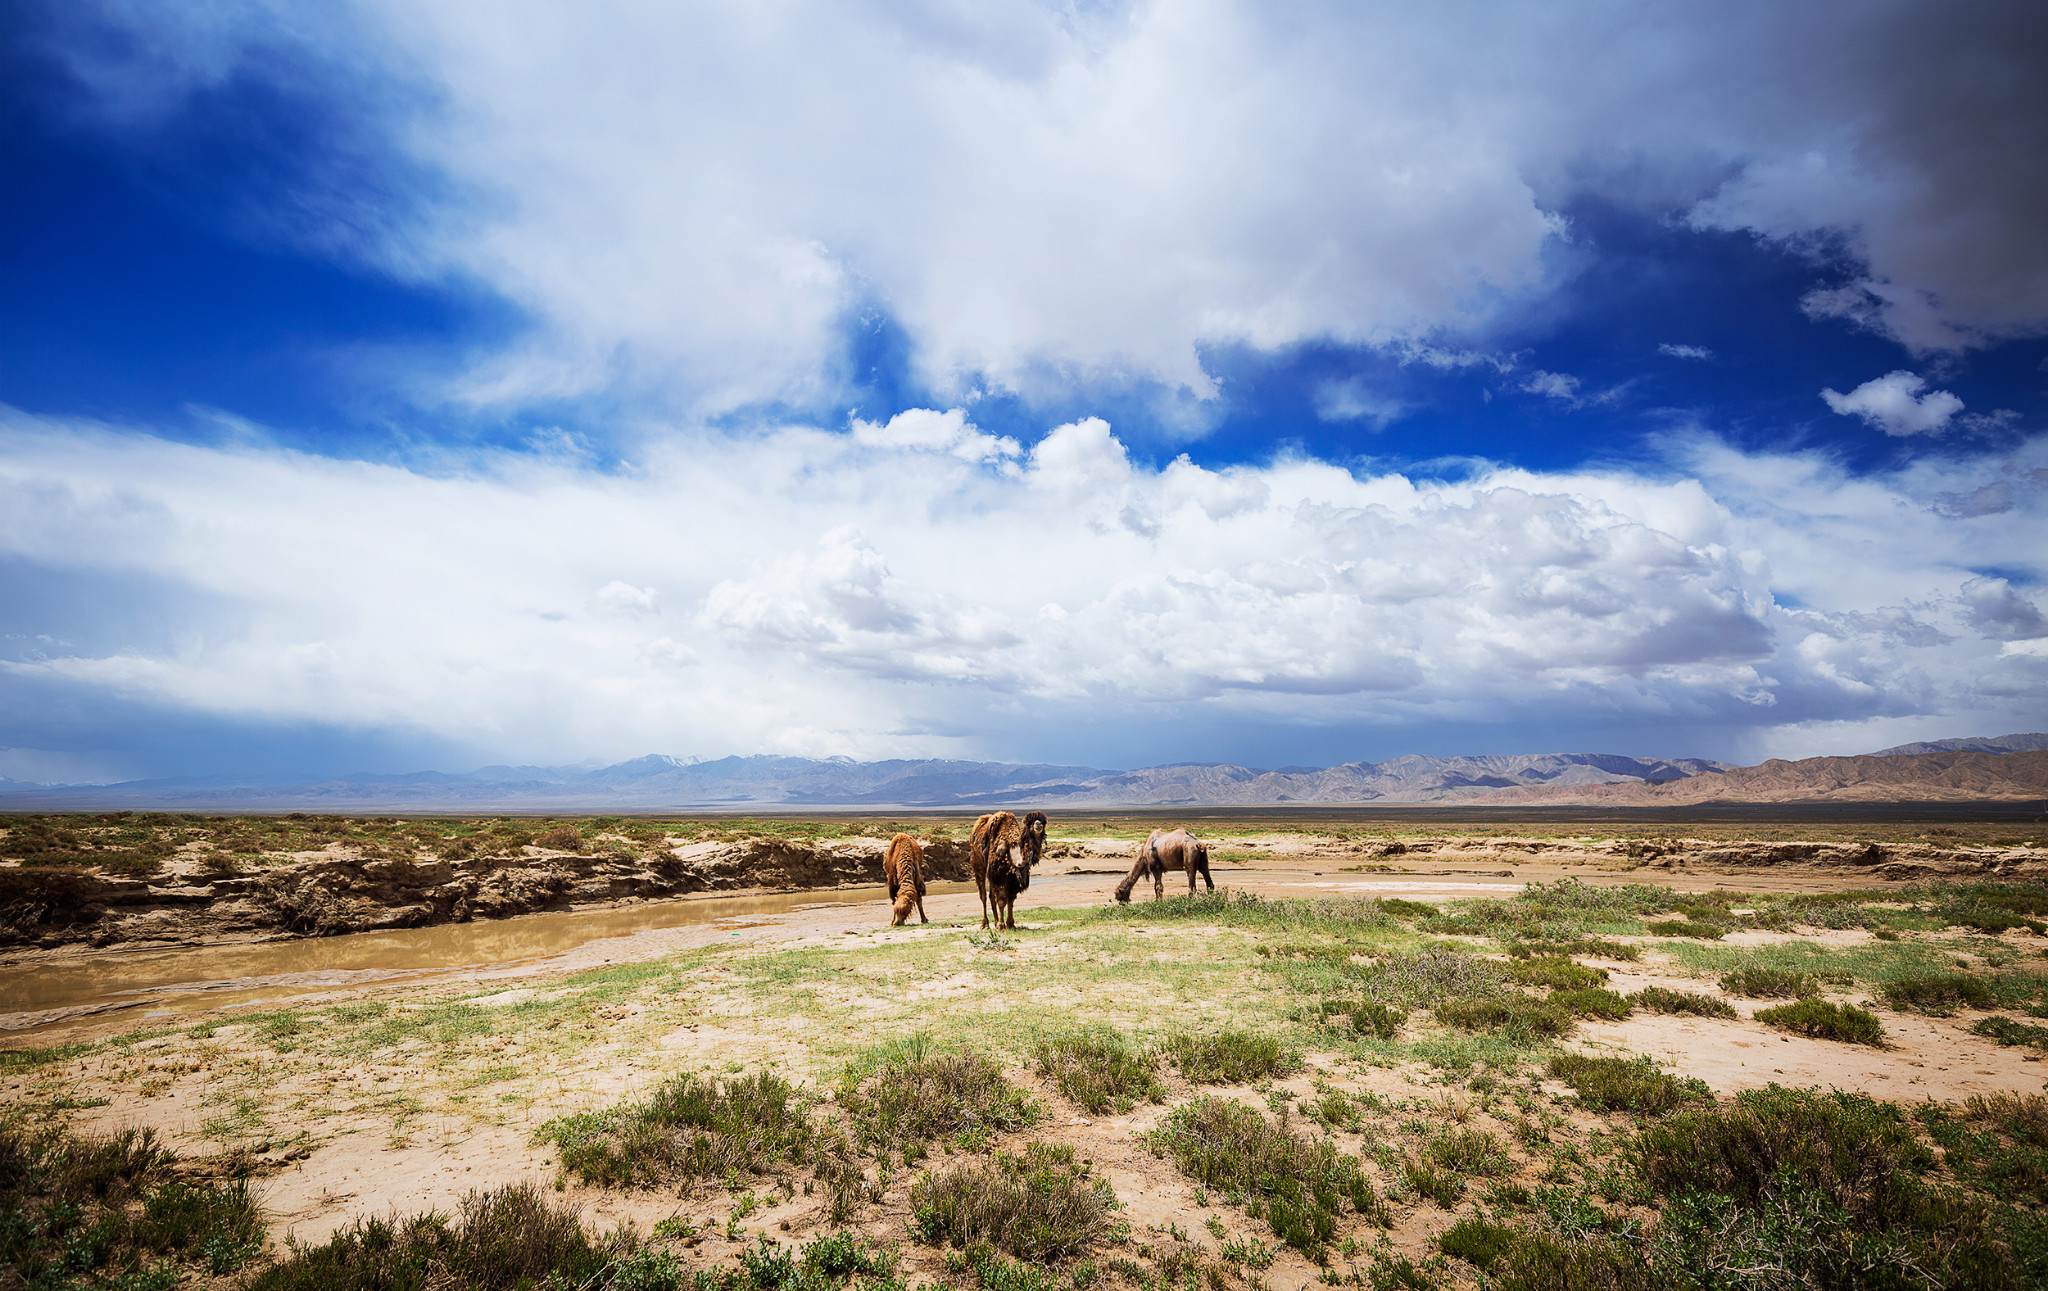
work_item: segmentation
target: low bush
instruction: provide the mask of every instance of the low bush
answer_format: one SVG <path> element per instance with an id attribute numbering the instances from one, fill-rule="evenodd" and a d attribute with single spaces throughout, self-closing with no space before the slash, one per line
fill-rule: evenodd
<path id="1" fill-rule="evenodd" d="M 1403 1165 L 1403 1179 L 1416 1194 L 1447 1210 L 1455 1209 L 1463 1199 L 1467 1186 L 1467 1179 L 1462 1174 L 1428 1160 L 1407 1160 Z"/>
<path id="2" fill-rule="evenodd" d="M 964 1050 L 958 1054 L 921 1057 L 901 1057 L 882 1063 L 868 1078 L 841 1090 L 840 1103 L 851 1113 L 864 1141 L 882 1149 L 950 1137 L 966 1142 L 986 1141 L 995 1133 L 1023 1129 L 1041 1118 L 1042 1110 L 1026 1094 L 1004 1078 L 999 1067 L 985 1056 Z"/>
<path id="3" fill-rule="evenodd" d="M 1189 1081 L 1205 1084 L 1245 1084 L 1291 1074 L 1303 1067 L 1302 1055 L 1283 1046 L 1277 1038 L 1240 1031 L 1228 1031 L 1206 1035 L 1177 1034 L 1164 1040 L 1159 1047 Z"/>
<path id="4" fill-rule="evenodd" d="M 1380 898 L 1375 903 L 1379 909 L 1387 914 L 1401 918 L 1438 918 L 1442 912 L 1437 906 L 1400 898 Z"/>
<path id="5" fill-rule="evenodd" d="M 1206 1096 L 1174 1109 L 1147 1138 L 1156 1150 L 1172 1158 L 1185 1175 L 1206 1186 L 1250 1195 L 1277 1237 L 1320 1262 L 1342 1203 L 1348 1200 L 1358 1213 L 1386 1222 L 1386 1212 L 1354 1160 L 1340 1156 L 1328 1140 L 1310 1141 L 1272 1123 L 1257 1109 L 1236 1101 Z"/>
<path id="6" fill-rule="evenodd" d="M 1992 1039 L 2005 1046 L 2027 1045 L 2037 1048 L 2048 1048 L 2048 1027 L 2025 1023 L 2006 1017 L 1987 1017 L 1970 1026 L 1971 1033 Z"/>
<path id="7" fill-rule="evenodd" d="M 1393 1039 L 1408 1016 L 1404 1011 L 1373 1001 L 1330 1000 L 1315 1007 L 1314 1016 L 1327 1023 L 1334 1018 L 1342 1018 L 1351 1030 L 1363 1035 L 1371 1035 L 1383 1040 Z"/>
<path id="8" fill-rule="evenodd" d="M 1719 1018 L 1734 1018 L 1740 1015 L 1727 1001 L 1717 997 L 1678 991 L 1652 986 L 1625 997 L 1633 1007 L 1649 1012 Z"/>
<path id="9" fill-rule="evenodd" d="M 1704 922 L 1688 919 L 1669 920 L 1652 922 L 1645 925 L 1647 932 L 1654 936 L 1716 940 L 1724 938 L 1728 929 L 1725 925 Z"/>
<path id="10" fill-rule="evenodd" d="M 914 1232 L 924 1241 L 964 1247 L 983 1241 L 1022 1260 L 1037 1262 L 1071 1258 L 1108 1235 L 1116 1200 L 1108 1182 L 1091 1179 L 1089 1167 L 1077 1164 L 1071 1146 L 1032 1142 L 1021 1155 L 998 1153 L 992 1161 L 963 1163 L 943 1173 L 925 1173 L 912 1186 L 910 1196 Z"/>
<path id="11" fill-rule="evenodd" d="M 1603 1111 L 1623 1111 L 1655 1116 L 1672 1111 L 1688 1102 L 1713 1099 L 1710 1088 L 1696 1079 L 1674 1077 L 1657 1069 L 1650 1060 L 1563 1054 L 1550 1060 L 1548 1074 L 1569 1084 L 1587 1105 Z"/>
<path id="12" fill-rule="evenodd" d="M 807 1117 L 808 1099 L 775 1074 L 762 1072 L 724 1080 L 685 1074 L 662 1084 L 647 1101 L 554 1119 L 543 1125 L 537 1137 L 558 1147 L 563 1169 L 593 1184 L 615 1187 L 697 1178 L 722 1178 L 739 1172 L 762 1173 L 784 1164 L 803 1164 L 815 1133 Z"/>
<path id="13" fill-rule="evenodd" d="M 1557 940 L 1535 939 L 1513 942 L 1508 947 L 1508 953 L 1517 959 L 1539 956 L 1554 956 L 1561 957 L 1586 956 L 1632 962 L 1639 961 L 1643 952 L 1642 947 L 1636 943 L 1620 942 L 1594 937 Z"/>
<path id="14" fill-rule="evenodd" d="M 1437 1006 L 1434 1013 L 1441 1022 L 1468 1030 L 1496 1030 L 1531 1036 L 1557 1036 L 1569 1031 L 1573 1025 L 1570 1014 L 1552 1002 L 1518 995 L 1508 995 L 1492 998 L 1448 1001 Z"/>
<path id="15" fill-rule="evenodd" d="M 1476 1216 L 1468 1216 L 1442 1232 L 1438 1238 L 1438 1245 L 1445 1255 L 1462 1260 L 1485 1272 L 1490 1272 L 1501 1258 L 1518 1240 L 1517 1230 L 1509 1226 L 1489 1222 Z"/>
<path id="16" fill-rule="evenodd" d="M 1794 1003 L 1758 1011 L 1753 1017 L 1758 1021 L 1808 1037 L 1880 1047 L 1885 1045 L 1885 1031 L 1879 1019 L 1872 1013 L 1847 1005 L 1840 1005 L 1817 999 L 1805 999 Z"/>
<path id="17" fill-rule="evenodd" d="M 1512 1162 L 1504 1146 L 1496 1136 L 1485 1131 L 1467 1127 L 1444 1132 L 1431 1139 L 1424 1150 L 1426 1157 L 1435 1164 L 1462 1174 L 1498 1177 L 1511 1172 Z"/>
<path id="18" fill-rule="evenodd" d="M 1747 998 L 1800 998 L 1818 994 L 1818 981 L 1810 974 L 1793 970 L 1747 966 L 1725 973 L 1719 980 L 1719 987 L 1730 994 Z"/>
<path id="19" fill-rule="evenodd" d="M 1596 1017 L 1608 1020 L 1617 1020 L 1627 1017 L 1633 1009 L 1630 1003 L 1614 991 L 1602 988 L 1554 991 L 1547 1001 L 1576 1017 Z"/>
<path id="20" fill-rule="evenodd" d="M 1131 1049 L 1120 1035 L 1085 1035 L 1039 1042 L 1034 1055 L 1038 1070 L 1067 1098 L 1091 1113 L 1127 1112 L 1140 1100 L 1162 1101 L 1166 1091 L 1156 1075 L 1156 1058 Z"/>
<path id="21" fill-rule="evenodd" d="M 1544 986 L 1558 989 L 1575 990 L 1600 986 L 1609 979 L 1607 970 L 1588 967 L 1562 956 L 1533 956 L 1525 959 L 1513 960 L 1503 968 L 1502 975 L 1505 981 L 1524 986 Z"/>
<path id="22" fill-rule="evenodd" d="M 1958 1006 L 1989 1008 L 1995 1004 L 1995 996 L 1989 986 L 1977 977 L 1962 973 L 1938 973 L 1901 976 L 1884 983 L 1880 990 L 1886 1002 L 1896 1008 L 1940 1014 L 1951 1013 Z"/>

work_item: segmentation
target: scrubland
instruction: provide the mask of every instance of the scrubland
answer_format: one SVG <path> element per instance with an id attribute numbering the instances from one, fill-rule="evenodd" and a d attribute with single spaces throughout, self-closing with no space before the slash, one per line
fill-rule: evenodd
<path id="1" fill-rule="evenodd" d="M 1459 900 L 1341 891 L 1395 867 L 1397 833 L 1319 840 L 1317 885 L 1219 873 L 1221 891 L 1115 906 L 1084 877 L 1027 891 L 1016 934 L 980 931 L 972 894 L 932 900 L 933 924 L 890 930 L 883 904 L 811 910 L 639 957 L 330 993 L 190 1018 L 44 1032 L 0 1057 L 0 1264 L 22 1286 L 812 1288 L 937 1285 L 1007 1291 L 1102 1288 L 2020 1286 L 2048 1283 L 2048 1101 L 2041 1093 L 2048 1028 L 2048 888 L 2028 878 L 1937 880 L 1774 893 L 1761 871 L 1690 887 L 1616 847 L 1614 868 Z M 626 837 L 620 822 L 572 823 L 577 839 Z M 1249 859 L 1272 827 L 1255 821 L 1236 834 Z M 1117 820 L 1087 821 L 1089 838 L 1116 839 Z"/>

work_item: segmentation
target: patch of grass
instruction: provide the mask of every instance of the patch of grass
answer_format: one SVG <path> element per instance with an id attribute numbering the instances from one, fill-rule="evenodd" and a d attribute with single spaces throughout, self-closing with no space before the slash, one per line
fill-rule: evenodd
<path id="1" fill-rule="evenodd" d="M 1446 1210 L 1453 1210 L 1462 1202 L 1467 1186 L 1467 1179 L 1457 1172 L 1425 1159 L 1403 1161 L 1402 1168 L 1403 1179 L 1412 1191 Z"/>
<path id="2" fill-rule="evenodd" d="M 14 1073 L 58 1062 L 66 1061 L 87 1051 L 90 1046 L 79 1043 L 17 1049 L 0 1049 L 0 1074 Z"/>
<path id="3" fill-rule="evenodd" d="M 1323 1002 L 1313 1010 L 1313 1016 L 1327 1023 L 1333 1018 L 1343 1018 L 1347 1020 L 1349 1028 L 1359 1034 L 1374 1036 L 1382 1040 L 1392 1040 L 1408 1017 L 1404 1011 L 1373 1001 L 1330 1000 Z"/>
<path id="4" fill-rule="evenodd" d="M 1386 914 L 1401 918 L 1432 918 L 1440 916 L 1442 912 L 1437 906 L 1400 898 L 1380 898 L 1376 903 L 1377 907 Z"/>
<path id="5" fill-rule="evenodd" d="M 1617 1020 L 1627 1017 L 1633 1009 L 1630 1003 L 1614 991 L 1602 988 L 1554 991 L 1548 999 L 1549 1003 L 1565 1010 L 1575 1017 L 1594 1017 L 1610 1020 Z"/>
<path id="6" fill-rule="evenodd" d="M 176 1159 L 147 1130 L 80 1136 L 47 1126 L 37 1130 L 0 1129 L 0 1285 L 39 1289 L 81 1286 L 170 1288 L 188 1274 L 222 1276 L 233 1272 L 260 1249 L 264 1224 L 246 1180 L 215 1184 L 183 1181 L 171 1174 Z"/>
<path id="7" fill-rule="evenodd" d="M 1654 1116 L 1672 1111 L 1688 1102 L 1713 1099 L 1711 1091 L 1701 1080 L 1674 1077 L 1657 1069 L 1650 1060 L 1563 1054 L 1549 1060 L 1548 1074 L 1569 1084 L 1585 1104 L 1602 1111 L 1622 1111 Z"/>
<path id="8" fill-rule="evenodd" d="M 1439 1248 L 1445 1255 L 1468 1262 L 1483 1272 L 1490 1272 L 1505 1253 L 1515 1245 L 1518 1239 L 1517 1230 L 1509 1226 L 1489 1222 L 1476 1216 L 1468 1216 L 1444 1231 L 1437 1237 Z"/>
<path id="9" fill-rule="evenodd" d="M 1283 1046 L 1276 1037 L 1241 1031 L 1227 1031 L 1205 1035 L 1179 1034 L 1167 1037 L 1159 1046 L 1188 1080 L 1203 1084 L 1246 1084 L 1288 1075 L 1303 1068 L 1301 1053 Z"/>
<path id="10" fill-rule="evenodd" d="M 2036 1284 L 2042 1269 L 2021 1270 L 2020 1259 L 2038 1260 L 2040 1217 L 1991 1209 L 1979 1199 L 1932 1177 L 1938 1157 L 1914 1132 L 1905 1110 L 1858 1093 L 1770 1088 L 1742 1093 L 1730 1106 L 1679 1113 L 1641 1132 L 1629 1151 L 1653 1195 L 1670 1199 L 1653 1243 L 1662 1263 L 1691 1268 L 1767 1267 L 1782 1270 L 1784 1286 L 2012 1286 Z M 1876 1282 L 1872 1270 L 1910 1271 L 1912 1277 Z"/>
<path id="11" fill-rule="evenodd" d="M 1165 1089 L 1156 1076 L 1156 1058 L 1132 1049 L 1120 1034 L 1082 1034 L 1038 1043 L 1034 1058 L 1039 1071 L 1066 1097 L 1092 1114 L 1128 1112 L 1139 1100 L 1164 1101 Z"/>
<path id="12" fill-rule="evenodd" d="M 2048 1048 L 2048 1027 L 2025 1023 L 2006 1017 L 1987 1017 L 1970 1026 L 1971 1033 L 1992 1039 L 2005 1046 L 2026 1045 L 2037 1048 Z"/>
<path id="13" fill-rule="evenodd" d="M 839 1101 L 852 1117 L 864 1141 L 882 1150 L 948 1137 L 965 1144 L 986 1144 L 995 1133 L 1021 1130 L 1041 1118 L 1043 1110 L 1022 1091 L 1005 1079 L 996 1063 L 977 1053 L 966 1051 L 915 1058 L 907 1055 L 881 1062 L 865 1080 L 842 1086 Z"/>
<path id="14" fill-rule="evenodd" d="M 1610 978 L 1607 970 L 1588 967 L 1561 956 L 1534 956 L 1512 961 L 1502 969 L 1503 980 L 1519 985 L 1548 987 L 1566 990 L 1579 990 L 1603 985 Z"/>
<path id="15" fill-rule="evenodd" d="M 1340 1156 L 1328 1140 L 1309 1141 L 1271 1122 L 1253 1106 L 1208 1095 L 1173 1109 L 1146 1139 L 1191 1178 L 1205 1186 L 1250 1196 L 1277 1238 L 1321 1263 L 1343 1202 L 1348 1201 L 1356 1212 L 1384 1222 L 1386 1212 L 1354 1160 Z"/>
<path id="16" fill-rule="evenodd" d="M 1817 999 L 1807 999 L 1754 1013 L 1755 1020 L 1808 1037 L 1879 1047 L 1885 1046 L 1885 1032 L 1881 1022 L 1874 1014 L 1848 1005 L 1841 1005 Z"/>
<path id="17" fill-rule="evenodd" d="M 1108 1235 L 1116 1199 L 1107 1181 L 1092 1179 L 1088 1166 L 1077 1164 L 1072 1146 L 1031 1142 L 1021 1155 L 998 1153 L 992 1161 L 962 1163 L 945 1172 L 924 1173 L 912 1186 L 910 1196 L 914 1232 L 924 1241 L 963 1247 L 982 1241 L 1020 1259 L 1035 1262 L 1073 1258 Z"/>
<path id="18" fill-rule="evenodd" d="M 1652 986 L 1625 997 L 1632 1006 L 1649 1012 L 1719 1018 L 1734 1018 L 1740 1015 L 1727 1001 L 1717 997 L 1679 991 Z"/>
<path id="19" fill-rule="evenodd" d="M 1512 1162 L 1504 1146 L 1496 1136 L 1483 1130 L 1467 1127 L 1442 1132 L 1430 1140 L 1424 1150 L 1428 1159 L 1435 1164 L 1462 1174 L 1498 1177 L 1511 1172 Z"/>
<path id="20" fill-rule="evenodd" d="M 1756 966 L 1745 966 L 1722 975 L 1718 983 L 1721 989 L 1731 994 L 1747 998 L 1801 998 L 1818 994 L 1819 984 L 1812 975 L 1804 972 Z"/>
<path id="21" fill-rule="evenodd" d="M 806 1116 L 809 1100 L 775 1074 L 759 1072 L 726 1080 L 685 1074 L 663 1083 L 647 1101 L 553 1119 L 542 1126 L 536 1138 L 559 1148 L 563 1169 L 591 1183 L 612 1187 L 761 1173 L 806 1161 L 814 1132 Z"/>
<path id="22" fill-rule="evenodd" d="M 1724 925 L 1685 919 L 1649 922 L 1645 927 L 1649 934 L 1660 937 L 1687 938 L 1706 940 L 1721 940 L 1729 929 Z"/>
<path id="23" fill-rule="evenodd" d="M 1960 973 L 1912 974 L 1896 977 L 1884 983 L 1881 992 L 1886 1002 L 1896 1008 L 1944 1015 L 1952 1012 L 1959 1006 L 1989 1008 L 1995 1004 L 1994 992 L 1984 981 L 1972 975 Z"/>
<path id="24" fill-rule="evenodd" d="M 1536 939 L 1510 942 L 1507 948 L 1510 955 L 1517 959 L 1535 956 L 1553 956 L 1562 957 L 1585 956 L 1635 962 L 1640 960 L 1643 952 L 1641 945 L 1595 937 L 1580 937 L 1560 940 Z"/>
<path id="25" fill-rule="evenodd" d="M 1446 1001 L 1436 1006 L 1435 1015 L 1441 1022 L 1471 1031 L 1488 1030 L 1529 1037 L 1562 1035 L 1573 1027 L 1571 1016 L 1566 1010 L 1551 1002 L 1518 995 L 1507 995 L 1491 998 Z"/>

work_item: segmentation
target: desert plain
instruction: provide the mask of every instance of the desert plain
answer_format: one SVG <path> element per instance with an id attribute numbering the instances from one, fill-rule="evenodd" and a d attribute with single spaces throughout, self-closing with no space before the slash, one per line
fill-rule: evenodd
<path id="1" fill-rule="evenodd" d="M 1013 931 L 985 929 L 960 853 L 970 820 L 951 814 L 768 818 L 17 816 L 0 837 L 0 1152 L 2 1285 L 832 1287 L 844 1284 L 1010 1288 L 2039 1285 L 2048 1277 L 2048 824 L 2017 805 L 1803 811 L 1413 811 L 1059 812 Z M 1118 905 L 1111 892 L 1148 830 L 1180 823 L 1210 841 L 1215 890 L 1173 874 Z M 891 928 L 879 860 L 897 830 L 924 840 L 932 866 L 929 920 Z"/>

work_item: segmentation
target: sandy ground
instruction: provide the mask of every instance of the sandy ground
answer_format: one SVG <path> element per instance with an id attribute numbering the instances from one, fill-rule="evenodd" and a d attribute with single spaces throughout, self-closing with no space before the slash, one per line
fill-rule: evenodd
<path id="1" fill-rule="evenodd" d="M 807 1072 L 812 1039 L 858 1037 L 865 1005 L 892 990 L 937 1009 L 987 992 L 991 970 L 935 973 L 906 985 L 850 979 L 835 1015 L 774 1025 L 707 1004 L 650 1032 L 633 1001 L 599 1006 L 549 1072 L 514 1054 L 527 1095 L 490 1104 L 492 1115 L 444 1098 L 451 1078 L 417 1051 L 341 1067 L 274 1052 L 235 1019 L 255 1011 L 347 1001 L 413 1002 L 497 987 L 472 1004 L 510 1010 L 548 1001 L 569 974 L 657 961 L 704 948 L 882 946 L 956 948 L 980 910 L 971 889 L 927 897 L 932 925 L 886 929 L 887 910 L 878 893 L 809 894 L 786 910 L 578 939 L 556 927 L 553 951 L 391 979 L 293 980 L 288 969 L 159 1000 L 154 1023 L 218 1022 L 210 1039 L 171 1034 L 6 1076 L 0 1104 L 58 1099 L 75 1128 L 151 1125 L 189 1157 L 217 1155 L 232 1137 L 219 1127 L 232 1088 L 325 1109 L 315 1129 L 271 1120 L 269 1135 L 237 1141 L 257 1162 L 275 1241 L 317 1241 L 359 1215 L 453 1209 L 471 1190 L 532 1179 L 553 1188 L 560 1174 L 551 1148 L 532 1142 L 533 1130 L 549 1117 L 639 1093 L 675 1071 L 773 1062 Z M 1893 1043 L 1884 1051 L 1780 1035 L 1746 1019 L 1769 1002 L 1736 1000 L 1743 1021 L 1639 1015 L 1622 1022 L 1585 1022 L 1571 1044 L 1584 1052 L 1646 1054 L 1724 1095 L 1769 1084 L 1833 1086 L 1895 1099 L 1952 1101 L 1998 1090 L 2037 1092 L 2048 1074 L 2035 1055 L 1965 1034 L 1976 1012 L 1941 1019 L 1878 1009 Z M 1590 882 L 1657 882 L 1684 890 L 1822 891 L 1875 886 L 1866 875 L 1787 869 L 1668 873 L 1484 855 L 1459 863 L 1426 858 L 1370 874 L 1283 855 L 1252 866 L 1215 866 L 1217 883 L 1274 897 L 1375 895 L 1427 900 L 1512 896 L 1526 884 L 1572 875 Z M 1124 1116 L 1088 1117 L 1016 1068 L 1010 1074 L 1042 1099 L 1051 1119 L 1031 1134 L 1069 1141 L 1113 1183 L 1136 1234 L 1214 1216 L 1235 1235 L 1272 1236 L 1233 1207 L 1197 1207 L 1194 1187 L 1136 1140 L 1165 1110 L 1148 1104 Z M 566 1183 L 563 1194 L 602 1224 L 651 1225 L 678 1213 L 714 1229 L 694 1251 L 710 1262 L 759 1236 L 802 1237 L 825 1228 L 821 1196 L 768 1197 L 742 1220 L 729 1193 L 607 1192 Z M 1304 1096 L 1318 1083 L 1393 1100 L 1466 1099 L 1428 1067 L 1365 1067 L 1334 1053 L 1309 1053 L 1310 1069 L 1281 1087 Z M 1118 850 L 1056 865 L 1027 892 L 1019 914 L 1029 932 L 1034 909 L 1101 903 L 1121 871 Z M 126 1013 L 44 1018 L 8 1041 L 48 1046 L 118 1034 L 144 1020 Z M 1619 992 L 1660 984 L 1712 994 L 1714 987 L 1654 955 L 1645 964 L 1605 963 Z M 1400 1210 L 1392 1240 L 1407 1249 L 1453 1221 L 1453 1215 L 1419 1204 Z M 861 1220 L 877 1241 L 900 1242 L 905 1214 L 900 1177 L 888 1200 Z M 1285 1251 L 1265 1277 L 1276 1289 L 1311 1285 L 1316 1269 Z M 914 1278 L 939 1276 L 938 1255 L 905 1243 L 905 1271 Z M 399 1124 L 379 1100 L 402 1092 L 432 1105 Z M 1175 951 L 1199 953 L 1198 930 L 1146 929 Z M 1868 934 L 1803 932 L 1798 939 L 1850 947 Z M 2016 952 L 2039 956 L 2046 942 L 2021 930 L 2006 935 Z M 1371 1156 L 1375 1144 L 1339 1131 L 1338 1147 Z M 1560 1102 L 1561 1117 L 1584 1128 L 1594 1120 Z M 1476 1111 L 1473 1124 L 1506 1127 L 1505 1116 Z M 1197 1092 L 1172 1077 L 1169 1105 Z M 714 960 L 702 970 L 714 987 L 723 968 Z M 1833 997 L 1871 1008 L 1856 992 Z"/>

